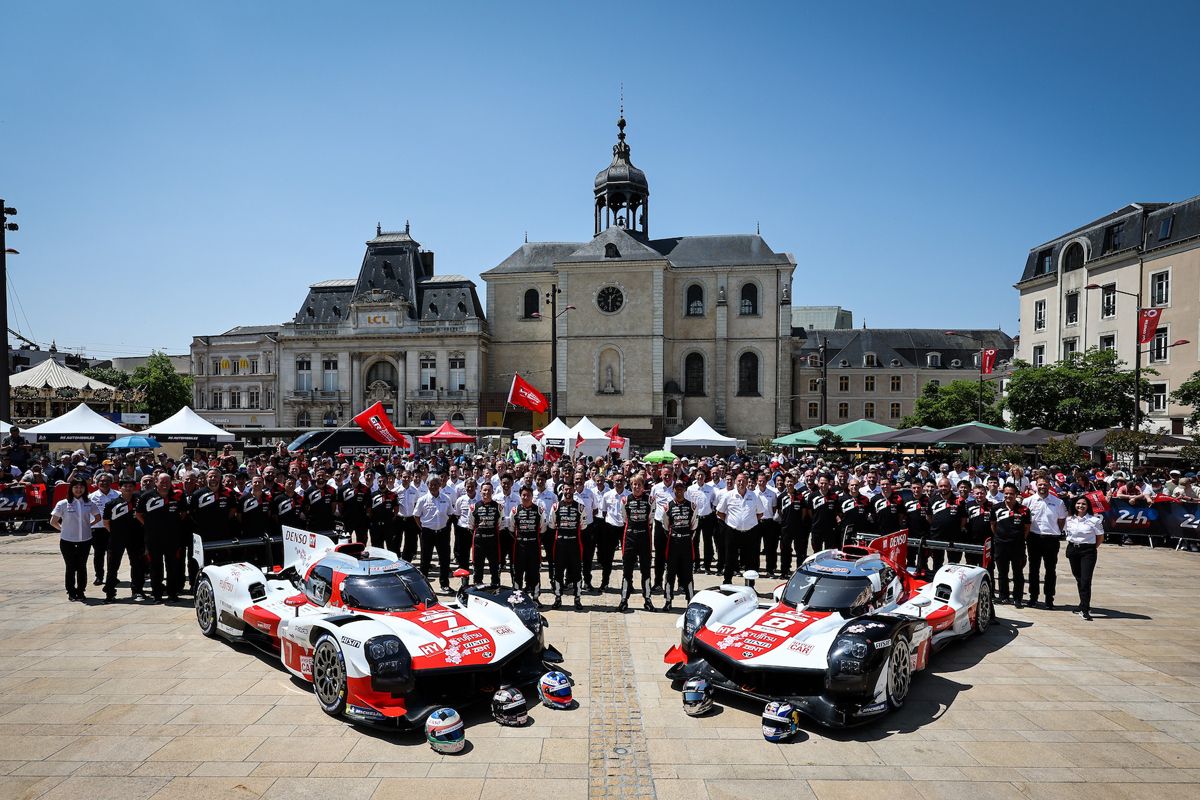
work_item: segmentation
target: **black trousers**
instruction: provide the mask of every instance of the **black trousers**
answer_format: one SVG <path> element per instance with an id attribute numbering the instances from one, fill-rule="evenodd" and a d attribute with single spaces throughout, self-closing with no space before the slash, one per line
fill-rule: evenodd
<path id="1" fill-rule="evenodd" d="M 118 580 L 118 575 L 124 554 L 128 552 L 130 565 L 130 589 L 133 596 L 143 594 L 146 571 L 146 562 L 144 541 L 140 535 L 129 540 L 124 533 L 113 532 L 109 535 L 107 559 L 107 576 L 104 588 L 105 595 L 110 598 L 115 597 Z"/>
<path id="2" fill-rule="evenodd" d="M 555 534 L 553 545 L 553 559 L 552 586 L 555 597 L 561 597 L 564 591 L 564 586 L 569 584 L 571 592 L 575 597 L 579 597 L 582 577 L 582 556 L 583 544 L 580 533 L 573 531 L 560 531 Z"/>
<path id="3" fill-rule="evenodd" d="M 472 541 L 471 559 L 474 571 L 474 582 L 478 585 L 482 585 L 485 566 L 489 569 L 492 586 L 500 586 L 500 572 L 501 564 L 499 538 L 494 534 L 490 532 L 482 534 L 476 531 Z"/>
<path id="4" fill-rule="evenodd" d="M 794 554 L 798 566 L 807 558 L 808 550 L 808 534 L 800 529 L 798 525 L 786 526 L 780 527 L 780 569 L 782 577 L 790 577 L 792 570 L 792 562 Z"/>
<path id="5" fill-rule="evenodd" d="M 693 564 L 694 554 L 691 533 L 680 536 L 669 536 L 665 547 L 666 567 L 664 589 L 664 596 L 668 604 L 671 602 L 676 587 L 685 594 L 685 598 L 690 601 L 693 594 Z"/>
<path id="6" fill-rule="evenodd" d="M 1022 599 L 1024 587 L 1025 542 L 1021 540 L 1011 541 L 993 539 L 993 564 L 998 584 L 998 595 L 1001 600 Z M 1011 571 L 1013 592 L 1010 596 L 1010 571 Z"/>
<path id="7" fill-rule="evenodd" d="M 584 583 L 591 589 L 592 583 L 592 572 L 594 565 L 597 546 L 596 540 L 599 530 L 604 524 L 594 519 L 592 523 L 583 528 L 581 532 L 582 541 L 581 570 Z"/>
<path id="8" fill-rule="evenodd" d="M 1091 589 L 1092 579 L 1097 560 L 1098 546 L 1094 544 L 1081 544 L 1067 543 L 1066 556 L 1070 564 L 1072 573 L 1077 583 L 1080 611 L 1090 611 Z"/>
<path id="9" fill-rule="evenodd" d="M 623 531 L 622 527 L 600 521 L 595 524 L 595 555 L 601 570 L 601 585 L 606 584 L 610 580 L 616 551 L 619 544 Z"/>
<path id="10" fill-rule="evenodd" d="M 391 532 L 391 528 L 390 521 L 373 521 L 370 525 L 370 546 L 388 549 L 390 543 L 389 540 Z"/>
<path id="11" fill-rule="evenodd" d="M 829 549 L 839 549 L 842 545 L 842 534 L 840 529 L 836 526 L 832 526 L 827 528 L 813 528 L 811 531 L 811 541 L 812 549 L 814 553 L 823 551 Z"/>
<path id="12" fill-rule="evenodd" d="M 1031 533 L 1027 542 L 1027 550 L 1029 558 L 1029 595 L 1031 602 L 1039 598 L 1039 578 L 1041 578 L 1043 594 L 1047 602 L 1053 602 L 1056 588 L 1056 569 L 1060 548 L 1060 541 L 1057 536 Z"/>
<path id="13" fill-rule="evenodd" d="M 83 595 L 87 581 L 87 561 L 91 545 L 91 541 L 77 542 L 68 541 L 60 538 L 60 549 L 65 565 L 65 588 L 68 594 L 72 596 Z"/>
<path id="14" fill-rule="evenodd" d="M 108 548 L 109 537 L 109 533 L 107 529 L 101 527 L 92 529 L 92 536 L 91 545 L 93 557 L 93 568 L 97 579 L 103 581 L 105 574 L 106 556 Z"/>
<path id="15" fill-rule="evenodd" d="M 780 531 L 780 525 L 774 519 L 763 519 L 757 527 L 763 557 L 765 561 L 766 571 L 773 574 L 778 566 Z"/>
<path id="16" fill-rule="evenodd" d="M 622 545 L 622 570 L 621 601 L 626 603 L 632 591 L 634 570 L 638 569 L 640 573 L 642 592 L 645 599 L 649 600 L 651 592 L 651 535 L 649 531 L 628 531 L 624 533 Z"/>
<path id="17" fill-rule="evenodd" d="M 719 562 L 720 557 L 716 550 L 716 524 L 717 520 L 715 514 L 711 513 L 700 517 L 698 527 L 695 533 L 693 552 L 698 556 L 703 555 L 698 560 L 705 570 L 712 569 L 715 560 Z"/>
<path id="18" fill-rule="evenodd" d="M 414 559 L 419 550 L 420 528 L 415 517 L 399 517 L 400 536 L 401 542 L 399 554 L 402 559 L 411 563 Z"/>
<path id="19" fill-rule="evenodd" d="M 470 527 L 469 520 L 464 521 L 457 517 L 451 517 L 451 524 L 454 530 L 454 542 L 453 547 L 454 561 L 458 568 L 471 568 L 471 553 L 473 544 L 474 534 Z"/>
<path id="20" fill-rule="evenodd" d="M 717 573 L 723 573 L 726 543 L 729 533 L 729 528 L 715 513 L 712 515 L 713 523 L 713 533 L 715 556 L 715 564 L 712 566 Z"/>
<path id="21" fill-rule="evenodd" d="M 536 541 L 523 542 L 518 540 L 514 544 L 512 570 L 512 579 L 514 588 L 522 589 L 535 600 L 540 592 L 541 545 Z"/>
<path id="22" fill-rule="evenodd" d="M 450 539 L 448 527 L 435 530 L 422 527 L 420 531 L 420 571 L 428 577 L 430 573 L 433 554 L 436 548 L 439 565 L 439 581 L 442 586 L 449 586 L 450 572 Z"/>
<path id="23" fill-rule="evenodd" d="M 723 583 L 731 583 L 735 574 L 740 569 L 749 569 L 757 566 L 758 554 L 758 541 L 754 529 L 741 531 L 726 527 L 725 550 L 723 578 Z"/>
<path id="24" fill-rule="evenodd" d="M 666 528 L 663 523 L 659 521 L 655 521 L 653 528 L 654 560 L 654 586 L 661 586 L 666 565 L 665 557 L 667 534 Z"/>

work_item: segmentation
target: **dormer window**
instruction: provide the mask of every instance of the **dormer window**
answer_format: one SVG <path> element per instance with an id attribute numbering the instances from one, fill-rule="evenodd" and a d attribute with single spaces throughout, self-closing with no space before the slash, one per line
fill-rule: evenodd
<path id="1" fill-rule="evenodd" d="M 616 245 L 612 243 L 605 243 L 605 258 L 620 258 L 621 255 Z"/>
<path id="2" fill-rule="evenodd" d="M 877 367 L 878 363 L 876 355 L 873 353 L 867 353 L 863 355 L 863 367 Z"/>
<path id="3" fill-rule="evenodd" d="M 927 367 L 932 368 L 940 368 L 942 364 L 940 353 L 927 353 L 926 357 Z"/>

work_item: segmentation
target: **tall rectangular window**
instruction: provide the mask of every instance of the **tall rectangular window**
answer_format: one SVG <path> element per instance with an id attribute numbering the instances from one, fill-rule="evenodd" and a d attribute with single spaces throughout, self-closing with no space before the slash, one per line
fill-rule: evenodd
<path id="1" fill-rule="evenodd" d="M 1099 336 L 1099 350 L 1116 350 L 1116 334 L 1107 334 Z"/>
<path id="2" fill-rule="evenodd" d="M 1103 245 L 1102 250 L 1102 255 L 1123 249 L 1124 245 L 1124 222 L 1108 226 L 1105 230 Z"/>
<path id="3" fill-rule="evenodd" d="M 322 391 L 329 392 L 336 392 L 338 389 L 338 362 L 336 358 L 333 359 L 323 359 L 322 364 Z"/>
<path id="4" fill-rule="evenodd" d="M 1102 287 L 1101 292 L 1101 318 L 1112 318 L 1116 316 L 1117 298 L 1116 284 L 1107 284 Z"/>
<path id="5" fill-rule="evenodd" d="M 272 409 L 274 405 L 273 390 L 267 388 L 265 399 L 265 408 Z"/>
<path id="6" fill-rule="evenodd" d="M 1034 314 L 1033 329 L 1038 332 L 1046 329 L 1046 300 L 1037 300 L 1034 306 Z"/>
<path id="7" fill-rule="evenodd" d="M 452 391 L 464 391 L 466 388 L 466 382 L 465 377 L 466 373 L 464 357 L 451 357 L 449 360 L 449 389 Z"/>
<path id="8" fill-rule="evenodd" d="M 809 380 L 809 391 L 814 393 L 819 391 L 819 379 L 814 378 Z"/>
<path id="9" fill-rule="evenodd" d="M 1156 307 L 1169 305 L 1170 301 L 1170 273 L 1167 271 L 1152 273 L 1150 277 L 1150 295 L 1151 305 Z"/>
<path id="10" fill-rule="evenodd" d="M 241 375 L 241 368 L 240 364 L 241 358 L 237 356 L 234 357 L 229 360 L 231 365 L 230 372 L 231 375 Z"/>
<path id="11" fill-rule="evenodd" d="M 891 402 L 889 408 L 889 419 L 897 419 L 901 418 L 901 404 L 897 402 Z"/>
<path id="12" fill-rule="evenodd" d="M 1035 345 L 1032 350 L 1033 366 L 1043 366 L 1045 362 L 1045 345 Z"/>
<path id="13" fill-rule="evenodd" d="M 864 402 L 864 408 L 863 415 L 865 419 L 874 419 L 875 415 L 875 402 Z"/>
<path id="14" fill-rule="evenodd" d="M 211 359 L 211 363 L 210 374 L 215 376 L 220 374 L 220 359 L 215 357 Z"/>
<path id="15" fill-rule="evenodd" d="M 1064 361 L 1068 360 L 1076 353 L 1078 341 L 1077 338 L 1069 338 L 1063 340 L 1062 345 L 1063 354 L 1062 355 Z"/>
<path id="16" fill-rule="evenodd" d="M 260 406 L 260 390 L 256 388 L 252 388 L 247 391 L 247 408 L 252 409 L 258 409 Z"/>
<path id="17" fill-rule="evenodd" d="M 814 402 L 809 402 L 807 410 L 807 416 L 810 418 L 814 418 L 818 417 L 819 413 L 819 407 L 818 403 Z"/>
<path id="18" fill-rule="evenodd" d="M 1167 361 L 1169 355 L 1168 342 L 1168 329 L 1166 326 L 1157 328 L 1150 347 L 1149 360 L 1152 363 Z"/>
<path id="19" fill-rule="evenodd" d="M 242 397 L 240 389 L 230 389 L 229 407 L 232 409 L 240 409 Z"/>
<path id="20" fill-rule="evenodd" d="M 1037 265 L 1035 269 L 1035 274 L 1041 275 L 1050 273 L 1052 269 L 1052 249 L 1040 251 L 1037 257 Z"/>
<path id="21" fill-rule="evenodd" d="M 838 377 L 838 388 L 839 392 L 848 392 L 850 384 L 849 377 L 844 375 Z"/>
<path id="22" fill-rule="evenodd" d="M 1172 215 L 1161 220 L 1159 225 L 1158 236 L 1158 240 L 1161 241 L 1170 237 L 1173 225 L 1174 215 Z"/>
<path id="23" fill-rule="evenodd" d="M 216 410 L 223 409 L 222 400 L 222 392 L 218 390 L 211 391 L 211 399 L 210 408 Z"/>
<path id="24" fill-rule="evenodd" d="M 838 403 L 838 417 L 841 419 L 848 419 L 849 413 L 849 404 L 845 402 Z"/>
<path id="25" fill-rule="evenodd" d="M 876 380 L 875 376 L 864 376 L 864 391 L 871 393 L 876 392 Z"/>
<path id="26" fill-rule="evenodd" d="M 422 390 L 431 391 L 437 389 L 436 368 L 436 360 L 432 357 L 424 356 L 420 358 L 419 364 L 421 385 Z"/>
<path id="27" fill-rule="evenodd" d="M 895 392 L 900 392 L 902 389 L 902 376 L 890 376 L 890 391 Z"/>
<path id="28" fill-rule="evenodd" d="M 1065 325 L 1074 325 L 1078 323 L 1079 311 L 1079 292 L 1068 292 L 1065 297 Z"/>
<path id="29" fill-rule="evenodd" d="M 1165 412 L 1167 408 L 1168 393 L 1166 383 L 1152 383 L 1149 401 L 1149 410 L 1152 412 Z"/>
<path id="30" fill-rule="evenodd" d="M 251 374 L 258 374 L 259 370 L 259 359 L 257 356 L 249 357 L 249 368 L 248 372 Z"/>
<path id="31" fill-rule="evenodd" d="M 296 359 L 296 366 L 295 387 L 297 391 L 312 391 L 311 360 L 306 356 L 301 356 Z"/>

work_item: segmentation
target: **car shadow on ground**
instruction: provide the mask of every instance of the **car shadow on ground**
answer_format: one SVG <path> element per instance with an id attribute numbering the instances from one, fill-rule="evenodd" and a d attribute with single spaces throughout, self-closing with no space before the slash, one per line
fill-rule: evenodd
<path id="1" fill-rule="evenodd" d="M 837 729 L 824 727 L 805 717 L 801 724 L 806 730 L 836 741 L 878 741 L 900 734 L 913 732 L 941 717 L 950 707 L 962 691 L 972 688 L 971 684 L 956 681 L 947 676 L 969 669 L 1016 640 L 1022 629 L 1031 627 L 1033 623 L 997 617 L 986 634 L 950 643 L 943 649 L 931 655 L 929 668 L 914 675 L 912 690 L 904 706 L 873 721 L 856 727 Z M 762 706 L 754 701 L 724 694 L 718 698 L 722 704 L 752 714 L 761 714 Z M 791 742 L 802 742 L 807 736 L 796 736 Z"/>

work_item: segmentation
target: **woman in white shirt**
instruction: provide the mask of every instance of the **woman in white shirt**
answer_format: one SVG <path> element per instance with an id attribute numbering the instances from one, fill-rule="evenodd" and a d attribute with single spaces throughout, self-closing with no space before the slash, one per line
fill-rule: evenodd
<path id="1" fill-rule="evenodd" d="M 1080 602 L 1078 610 L 1084 620 L 1090 621 L 1091 582 L 1097 559 L 1098 546 L 1103 540 L 1104 533 L 1102 517 L 1093 513 L 1090 501 L 1085 497 L 1079 497 L 1072 503 L 1071 514 L 1065 521 L 1064 530 L 1067 542 L 1066 555 L 1071 567 L 1072 573 L 1076 580 Z"/>
<path id="2" fill-rule="evenodd" d="M 88 497 L 88 482 L 82 478 L 71 479 L 67 497 L 56 504 L 51 515 L 50 524 L 60 532 L 60 551 L 65 563 L 65 587 L 70 601 L 83 601 L 85 597 L 87 563 L 92 537 L 92 526 L 98 522 L 101 516 L 94 503 Z"/>

